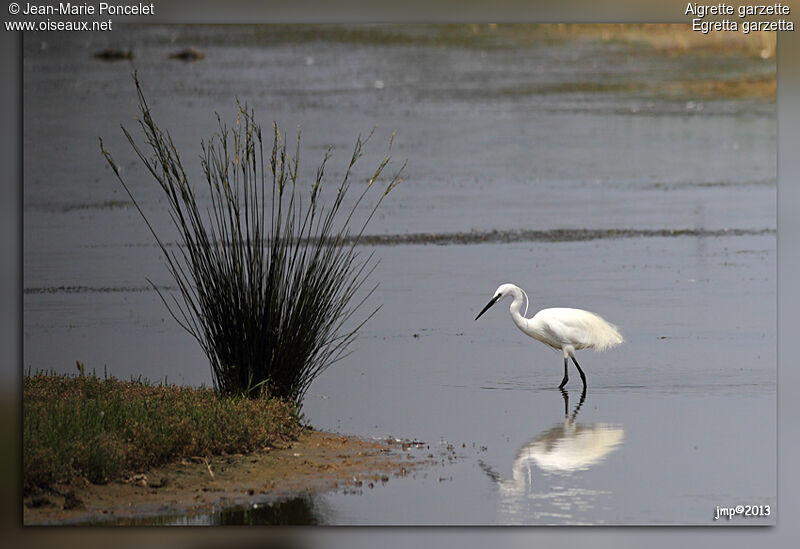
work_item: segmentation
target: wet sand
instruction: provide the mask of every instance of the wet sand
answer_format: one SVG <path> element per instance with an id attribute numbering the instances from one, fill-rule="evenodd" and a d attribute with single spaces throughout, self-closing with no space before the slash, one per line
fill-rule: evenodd
<path id="1" fill-rule="evenodd" d="M 286 448 L 273 448 L 245 455 L 216 456 L 186 460 L 133 475 L 123 481 L 95 484 L 80 479 L 24 498 L 23 521 L 25 525 L 82 524 L 110 523 L 119 524 L 153 524 L 154 517 L 163 517 L 155 523 L 169 522 L 164 516 L 211 514 L 222 509 L 236 507 L 253 510 L 273 507 L 280 501 L 327 491 L 339 491 L 346 495 L 376 489 L 399 477 L 410 476 L 440 453 L 426 444 L 414 441 L 385 440 L 378 441 L 318 431 L 308 430 Z M 307 523 L 298 516 L 299 523 Z"/>

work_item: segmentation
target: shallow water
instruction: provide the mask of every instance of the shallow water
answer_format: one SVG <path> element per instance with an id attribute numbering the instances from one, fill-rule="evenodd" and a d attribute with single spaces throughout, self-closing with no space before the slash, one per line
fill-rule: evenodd
<path id="1" fill-rule="evenodd" d="M 303 124 L 306 168 L 310 171 L 329 143 L 338 146 L 330 174 L 339 174 L 356 133 L 380 124 L 363 165 L 368 172 L 397 128 L 393 155 L 410 160 L 405 182 L 393 192 L 369 228 L 381 262 L 373 276 L 381 284 L 372 302 L 384 306 L 366 326 L 353 355 L 324 373 L 312 386 L 303 410 L 315 427 L 370 437 L 403 436 L 455 448 L 458 459 L 360 494 L 328 493 L 276 508 L 176 519 L 180 523 L 474 524 L 712 524 L 716 506 L 775 504 L 775 104 L 748 100 L 691 100 L 646 96 L 636 91 L 541 93 L 541 84 L 684 79 L 688 74 L 711 78 L 770 71 L 769 61 L 711 64 L 591 41 L 552 42 L 535 47 L 487 49 L 357 41 L 261 41 L 248 30 L 147 27 L 113 35 L 135 49 L 140 76 L 158 120 L 171 131 L 186 160 L 199 151 L 197 138 L 213 131 L 213 110 L 231 114 L 234 95 L 250 103 L 264 123 L 276 118 L 286 129 Z M 171 282 L 143 223 L 102 161 L 96 139 L 101 134 L 159 226 L 166 226 L 164 204 L 121 138 L 118 125 L 134 126 L 135 102 L 129 64 L 97 62 L 90 53 L 108 47 L 108 35 L 48 36 L 46 46 L 32 34 L 25 41 L 24 368 L 73 372 L 75 359 L 100 372 L 196 385 L 211 383 L 209 368 L 197 344 L 172 321 L 144 277 L 168 288 Z M 561 357 L 517 331 L 501 305 L 474 322 L 475 315 L 503 281 L 525 287 L 533 307 L 574 306 L 594 310 L 621 327 L 627 344 L 606 353 L 579 353 L 590 384 L 580 409 L 580 380 L 572 370 L 567 405 L 556 387 L 562 376 Z M 188 65 L 165 58 L 186 43 L 201 47 L 207 59 Z M 730 524 L 773 524 L 775 516 L 735 520 Z"/>

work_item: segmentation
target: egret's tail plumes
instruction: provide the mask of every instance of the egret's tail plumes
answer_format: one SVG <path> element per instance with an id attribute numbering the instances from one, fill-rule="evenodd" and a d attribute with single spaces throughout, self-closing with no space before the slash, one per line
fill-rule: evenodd
<path id="1" fill-rule="evenodd" d="M 586 326 L 589 335 L 590 343 L 587 347 L 591 347 L 599 352 L 614 347 L 623 343 L 624 339 L 620 332 L 618 327 L 608 322 L 598 315 L 591 313 L 587 313 L 593 318 L 587 319 Z"/>

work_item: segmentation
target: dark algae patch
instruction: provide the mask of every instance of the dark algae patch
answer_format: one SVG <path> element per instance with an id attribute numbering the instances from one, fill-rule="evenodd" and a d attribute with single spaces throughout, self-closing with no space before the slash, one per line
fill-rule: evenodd
<path id="1" fill-rule="evenodd" d="M 492 243 L 543 242 L 572 242 L 605 239 L 640 238 L 701 237 L 756 236 L 775 233 L 774 229 L 715 229 L 685 229 L 564 229 L 542 230 L 500 230 L 442 233 L 417 233 L 382 235 L 367 235 L 361 237 L 360 243 L 372 245 L 422 245 L 426 244 L 443 245 L 460 245 Z"/>

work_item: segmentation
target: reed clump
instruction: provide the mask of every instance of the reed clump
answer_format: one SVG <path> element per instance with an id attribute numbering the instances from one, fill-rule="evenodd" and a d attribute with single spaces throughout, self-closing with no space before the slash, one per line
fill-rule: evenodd
<path id="1" fill-rule="evenodd" d="M 103 154 L 147 224 L 166 259 L 167 268 L 178 286 L 177 298 L 156 289 L 175 320 L 198 341 L 210 362 L 215 386 L 221 393 L 256 396 L 262 392 L 300 404 L 312 380 L 345 355 L 360 328 L 378 309 L 362 312 L 364 302 L 375 289 L 364 287 L 376 264 L 371 254 L 363 254 L 357 247 L 366 227 L 386 195 L 399 183 L 404 164 L 390 177 L 383 176 L 392 159 L 386 155 L 353 197 L 349 197 L 354 169 L 369 138 L 358 137 L 343 178 L 337 182 L 330 204 L 323 204 L 321 198 L 331 148 L 325 154 L 313 180 L 304 185 L 299 176 L 300 132 L 292 155 L 275 124 L 267 144 L 252 111 L 240 103 L 235 124 L 229 128 L 217 116 L 219 131 L 201 146 L 205 197 L 189 180 L 173 140 L 155 123 L 138 80 L 134 75 L 144 142 L 141 146 L 123 126 L 128 141 L 164 193 L 177 235 L 177 246 L 170 246 L 153 228 L 109 152 L 101 146 Z M 358 224 L 358 207 L 371 201 Z M 380 183 L 375 199 L 368 197 Z"/>

